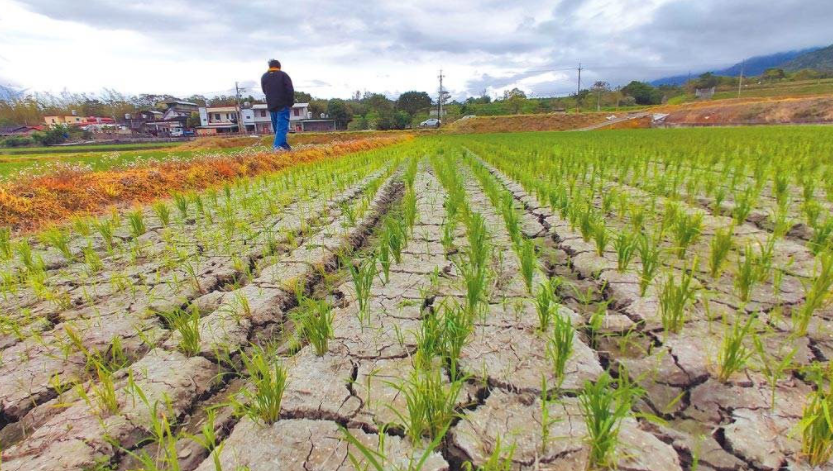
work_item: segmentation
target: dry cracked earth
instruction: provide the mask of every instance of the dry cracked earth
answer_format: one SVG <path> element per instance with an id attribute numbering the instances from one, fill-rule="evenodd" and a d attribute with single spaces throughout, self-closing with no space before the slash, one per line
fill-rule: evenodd
<path id="1" fill-rule="evenodd" d="M 640 298 L 636 274 L 615 272 L 616 253 L 599 254 L 563 219 L 496 168 L 472 154 L 465 158 L 419 159 L 412 185 L 417 215 L 399 261 L 392 261 L 388 278 L 374 277 L 362 319 L 357 290 L 344 267 L 373 253 L 380 243 L 376 235 L 384 217 L 403 202 L 405 163 L 354 162 L 313 175 L 326 182 L 333 172 L 342 174 L 340 184 L 324 192 L 312 186 L 302 193 L 288 177 L 280 191 L 273 187 L 234 189 L 239 200 L 259 190 L 281 193 L 278 211 L 245 210 L 236 223 L 246 231 L 211 231 L 223 225 L 222 204 L 205 210 L 209 215 L 188 219 L 171 235 L 151 209 L 144 211 L 149 230 L 136 238 L 123 228 L 115 240 L 127 249 L 107 252 L 103 238 L 92 236 L 106 268 L 91 276 L 81 261 L 64 261 L 56 250 L 43 248 L 47 276 L 42 286 L 24 286 L 4 298 L 4 315 L 15 317 L 15 329 L 0 336 L 0 438 L 3 471 L 75 469 L 145 469 L 138 455 L 160 456 L 163 440 L 154 440 L 154 417 L 170 418 L 178 469 L 185 470 L 315 470 L 374 469 L 344 431 L 377 453 L 383 469 L 445 470 L 484 466 L 496 452 L 509 462 L 506 469 L 565 470 L 586 468 L 591 447 L 580 401 L 581 389 L 607 371 L 614 377 L 626 374 L 646 391 L 621 423 L 613 466 L 622 470 L 748 470 L 811 469 L 800 457 L 801 439 L 794 434 L 810 385 L 794 375 L 772 384 L 759 373 L 748 369 L 723 382 L 716 380 L 712 362 L 724 331 L 712 312 L 723 307 L 766 311 L 770 297 L 764 284 L 753 295 L 754 306 L 740 306 L 728 291 L 707 310 L 699 302 L 680 335 L 665 335 L 659 323 L 655 290 Z M 449 190 L 439 179 L 439 160 L 458 174 L 469 210 L 482 216 L 487 230 L 491 264 L 487 299 L 459 356 L 458 373 L 464 380 L 455 400 L 456 415 L 442 440 L 433 447 L 429 436 L 414 441 L 406 431 L 410 400 L 402 386 L 414 369 L 422 323 L 445 307 L 466 302 L 459 254 L 468 248 L 466 226 L 460 223 L 448 235 L 445 212 Z M 560 277 L 558 314 L 570 320 L 577 330 L 562 379 L 556 376 L 547 353 L 547 332 L 539 332 L 535 301 L 524 282 L 521 263 L 503 219 L 474 172 L 476 166 L 485 166 L 489 177 L 514 200 L 523 238 L 534 242 L 539 268 L 534 272 L 534 286 Z M 241 355 L 264 342 L 279 342 L 278 359 L 287 369 L 280 419 L 271 424 L 235 413 L 228 400 L 253 386 L 241 365 Z M 333 303 L 332 335 L 326 353 L 318 356 L 311 345 L 292 345 L 292 316 L 299 289 Z M 190 356 L 177 347 L 183 339 L 164 314 L 179 308 L 199 312 L 199 349 Z M 819 325 L 796 343 L 795 363 L 827 359 L 832 343 Z M 104 393 L 100 378 L 89 366 L 95 354 L 119 363 L 112 376 L 115 410 L 103 411 L 98 398 Z M 787 241 L 778 253 L 794 253 L 795 271 L 806 270 L 802 241 Z M 799 280 L 786 277 L 783 292 L 800 302 Z M 210 450 L 201 444 L 208 423 L 216 443 Z M 448 364 L 437 363 L 445 385 L 453 379 Z M 786 337 L 787 327 L 764 338 L 774 344 Z M 765 230 L 753 224 L 743 225 L 752 238 Z M 59 294 L 45 298 L 44 286 Z M 81 254 L 81 242 L 70 249 Z"/>

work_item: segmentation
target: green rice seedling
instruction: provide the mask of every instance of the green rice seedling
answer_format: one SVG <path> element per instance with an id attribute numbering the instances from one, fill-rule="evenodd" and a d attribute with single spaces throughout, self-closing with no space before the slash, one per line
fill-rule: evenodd
<path id="1" fill-rule="evenodd" d="M 108 252 L 112 252 L 113 248 L 114 232 L 114 224 L 109 220 L 102 219 L 92 222 L 95 228 L 104 241 L 105 247 Z"/>
<path id="2" fill-rule="evenodd" d="M 660 248 L 658 243 L 647 235 L 643 234 L 637 238 L 637 252 L 639 253 L 641 261 L 640 278 L 640 296 L 644 296 L 646 293 L 660 266 Z"/>
<path id="3" fill-rule="evenodd" d="M 810 227 L 816 227 L 818 224 L 818 220 L 822 212 L 822 208 L 819 202 L 814 200 L 807 200 L 802 206 L 802 211 L 805 217 L 806 224 Z"/>
<path id="4" fill-rule="evenodd" d="M 100 412 L 108 414 L 113 414 L 117 413 L 119 409 L 119 405 L 114 383 L 111 372 L 102 367 L 97 367 L 97 374 L 98 382 L 92 386 L 92 392 L 96 400 Z"/>
<path id="5" fill-rule="evenodd" d="M 737 291 L 739 299 L 743 302 L 749 302 L 751 294 L 753 288 L 760 278 L 758 267 L 755 262 L 755 256 L 751 244 L 745 247 L 743 257 L 739 258 L 734 280 L 734 285 Z"/>
<path id="6" fill-rule="evenodd" d="M 450 218 L 444 220 L 442 224 L 442 235 L 441 242 L 443 246 L 446 253 L 452 252 L 454 245 L 453 246 L 454 238 L 454 234 L 456 223 L 455 219 Z"/>
<path id="7" fill-rule="evenodd" d="M 711 277 L 715 280 L 719 278 L 721 274 L 728 255 L 732 251 L 733 245 L 734 225 L 728 227 L 723 229 L 717 229 L 713 237 L 710 242 L 709 268 Z"/>
<path id="8" fill-rule="evenodd" d="M 346 216 L 347 220 L 344 227 L 349 227 L 355 225 L 357 217 L 355 207 L 348 201 L 344 201 L 339 204 L 342 214 Z"/>
<path id="9" fill-rule="evenodd" d="M 197 214 L 202 217 L 206 217 L 206 212 L 204 203 L 202 197 L 198 194 L 194 193 L 196 194 L 192 194 L 192 200 L 197 210 Z"/>
<path id="10" fill-rule="evenodd" d="M 677 254 L 679 259 L 684 259 L 689 246 L 697 241 L 702 231 L 703 217 L 702 213 L 696 213 L 694 214 L 682 214 L 677 219 L 674 228 L 674 232 Z"/>
<path id="11" fill-rule="evenodd" d="M 460 355 L 474 327 L 472 318 L 460 306 L 456 305 L 451 307 L 447 306 L 443 306 L 442 324 L 442 355 L 450 371 L 451 378 L 456 380 L 460 378 L 460 373 L 458 369 L 458 363 Z"/>
<path id="12" fill-rule="evenodd" d="M 532 295 L 532 282 L 538 263 L 534 244 L 531 240 L 525 239 L 519 246 L 518 254 L 520 258 L 520 270 L 528 293 Z"/>
<path id="13" fill-rule="evenodd" d="M 750 213 L 753 208 L 754 201 L 757 199 L 757 195 L 753 194 L 753 189 L 750 187 L 741 193 L 735 194 L 735 205 L 733 211 L 733 217 L 736 224 L 741 224 L 745 222 Z"/>
<path id="14" fill-rule="evenodd" d="M 597 225 L 596 222 L 596 218 L 592 207 L 585 206 L 578 209 L 579 213 L 577 214 L 578 218 L 578 227 L 584 241 L 585 242 L 589 242 L 595 231 L 594 230 Z"/>
<path id="15" fill-rule="evenodd" d="M 560 387 L 564 379 L 566 365 L 573 352 L 573 342 L 575 334 L 575 330 L 569 317 L 558 314 L 554 315 L 554 327 L 553 332 L 548 342 L 546 353 L 551 364 L 554 376 L 557 382 L 556 387 Z"/>
<path id="16" fill-rule="evenodd" d="M 557 313 L 560 301 L 557 292 L 562 282 L 562 278 L 554 277 L 547 282 L 543 282 L 539 284 L 539 288 L 535 298 L 536 310 L 538 317 L 538 329 L 541 333 L 548 331 L 553 316 Z"/>
<path id="17" fill-rule="evenodd" d="M 158 202 L 153 205 L 153 209 L 163 227 L 168 227 L 170 220 L 170 210 L 166 203 L 162 202 Z"/>
<path id="18" fill-rule="evenodd" d="M 9 260 L 12 256 L 11 229 L 8 227 L 0 227 L 0 260 Z"/>
<path id="19" fill-rule="evenodd" d="M 818 225 L 813 228 L 813 233 L 810 240 L 808 241 L 808 245 L 814 255 L 819 255 L 822 251 L 833 249 L 833 217 L 828 217 L 824 223 Z"/>
<path id="20" fill-rule="evenodd" d="M 833 410 L 833 381 L 828 381 L 826 385 L 820 384 L 810 393 L 803 410 L 802 418 L 798 425 L 798 430 L 801 434 L 802 448 L 802 454 L 807 460 L 811 466 L 822 466 L 829 462 L 833 453 L 833 419 L 831 419 L 831 410 Z"/>
<path id="21" fill-rule="evenodd" d="M 752 330 L 753 325 L 757 315 L 754 314 L 749 316 L 745 322 L 738 316 L 730 327 L 727 319 L 724 315 L 724 334 L 722 343 L 717 355 L 717 379 L 722 382 L 728 381 L 732 374 L 741 370 L 746 367 L 748 361 L 755 352 L 747 348 L 744 343 Z"/>
<path id="22" fill-rule="evenodd" d="M 72 218 L 72 226 L 75 231 L 80 235 L 84 237 L 89 237 L 92 233 L 91 217 L 83 216 L 81 217 L 76 217 Z"/>
<path id="23" fill-rule="evenodd" d="M 466 461 L 462 466 L 463 471 L 511 471 L 513 468 L 513 458 L 516 447 L 514 443 L 510 446 L 503 446 L 501 436 L 497 436 L 495 442 L 493 450 L 485 462 L 475 468 L 471 461 Z"/>
<path id="24" fill-rule="evenodd" d="M 259 420 L 269 424 L 276 422 L 280 416 L 282 398 L 287 384 L 287 372 L 285 367 L 277 360 L 275 352 L 270 348 L 265 349 L 256 345 L 251 354 L 241 354 L 248 376 L 253 388 L 243 390 L 245 402 L 234 402 L 238 414 L 247 416 L 253 420 Z"/>
<path id="25" fill-rule="evenodd" d="M 129 212 L 127 214 L 128 221 L 130 226 L 132 235 L 137 238 L 145 233 L 147 229 L 145 225 L 143 215 L 141 210 L 137 210 Z"/>
<path id="26" fill-rule="evenodd" d="M 322 356 L 328 352 L 329 340 L 333 338 L 333 322 L 334 314 L 332 311 L 332 305 L 327 301 L 310 298 L 304 298 L 301 303 L 298 309 L 293 315 L 293 319 L 299 336 L 311 344 L 315 350 L 317 356 Z"/>
<path id="27" fill-rule="evenodd" d="M 716 191 L 714 195 L 714 201 L 712 207 L 715 215 L 723 215 L 723 202 L 725 201 L 727 194 L 726 187 L 720 186 Z"/>
<path id="28" fill-rule="evenodd" d="M 833 252 L 826 252 L 817 258 L 813 280 L 804 284 L 804 302 L 800 307 L 793 309 L 793 327 L 794 335 L 799 336 L 805 336 L 811 320 L 815 312 L 830 304 L 831 297 L 831 289 L 833 289 Z"/>
<path id="29" fill-rule="evenodd" d="M 595 243 L 598 256 L 603 256 L 608 244 L 609 244 L 610 234 L 605 225 L 604 220 L 600 218 L 595 222 L 593 229 L 593 239 Z"/>
<path id="30" fill-rule="evenodd" d="M 390 217 L 385 220 L 385 231 L 387 234 L 387 241 L 396 263 L 401 263 L 401 255 L 405 245 L 406 245 L 406 232 L 401 219 Z"/>
<path id="31" fill-rule="evenodd" d="M 390 235 L 386 230 L 383 230 L 380 237 L 378 260 L 382 268 L 384 278 L 384 282 L 386 285 L 389 281 L 390 268 L 392 261 L 391 259 L 389 239 Z"/>
<path id="32" fill-rule="evenodd" d="M 617 271 L 624 273 L 628 268 L 636 252 L 637 244 L 636 237 L 632 232 L 624 231 L 619 233 L 613 243 L 615 249 L 617 253 Z"/>
<path id="33" fill-rule="evenodd" d="M 412 228 L 416 220 L 417 211 L 416 204 L 416 196 L 415 192 L 410 188 L 406 193 L 403 199 L 403 211 L 404 221 L 407 228 Z"/>
<path id="34" fill-rule="evenodd" d="M 434 358 L 440 357 L 444 350 L 444 326 L 441 318 L 436 312 L 430 311 L 422 318 L 419 329 L 415 334 L 415 341 L 417 348 L 414 360 L 415 367 L 427 370 L 432 368 Z"/>
<path id="35" fill-rule="evenodd" d="M 628 380 L 627 371 L 620 372 L 618 381 L 614 382 L 607 372 L 603 373 L 595 383 L 586 382 L 583 390 L 579 398 L 579 403 L 584 417 L 590 449 L 588 457 L 588 469 L 597 469 L 614 467 L 616 463 L 616 449 L 619 443 L 619 432 L 622 420 L 630 415 L 633 401 L 644 392 Z"/>
<path id="36" fill-rule="evenodd" d="M 356 438 L 345 427 L 339 426 L 346 440 L 361 453 L 367 463 L 363 464 L 348 448 L 348 458 L 354 469 L 365 471 L 372 469 L 376 471 L 422 471 L 430 456 L 435 452 L 446 435 L 448 430 L 448 426 L 431 441 L 419 457 L 415 456 L 411 456 L 408 461 L 406 467 L 398 466 L 391 468 L 385 463 L 388 459 L 384 452 L 385 446 L 385 426 L 380 430 L 378 436 L 379 437 L 377 449 L 373 450 Z"/>
<path id="37" fill-rule="evenodd" d="M 29 272 L 30 278 L 34 275 L 41 274 L 44 270 L 44 264 L 42 259 L 34 255 L 28 240 L 24 238 L 22 239 L 15 245 L 15 249 L 22 264 Z"/>
<path id="38" fill-rule="evenodd" d="M 466 263 L 462 260 L 458 260 L 456 263 L 457 268 L 462 275 L 465 291 L 466 307 L 466 311 L 469 316 L 473 318 L 479 314 L 482 306 L 487 301 L 487 295 L 486 291 L 488 283 L 488 274 L 485 266 L 478 266 L 473 263 Z"/>
<path id="39" fill-rule="evenodd" d="M 183 353 L 188 356 L 192 356 L 197 355 L 200 351 L 200 331 L 199 326 L 200 314 L 195 304 L 186 310 L 178 309 L 169 313 L 163 314 L 163 316 L 170 327 L 174 330 L 179 333 L 180 337 L 177 348 Z"/>
<path id="40" fill-rule="evenodd" d="M 205 294 L 204 291 L 205 291 L 200 283 L 199 275 L 197 271 L 199 269 L 190 261 L 187 262 L 180 265 L 185 271 L 195 291 L 196 291 L 200 294 Z"/>
<path id="41" fill-rule="evenodd" d="M 51 246 L 60 251 L 63 256 L 69 263 L 75 260 L 69 245 L 71 240 L 69 232 L 54 226 L 40 233 L 40 237 L 43 243 Z"/>
<path id="42" fill-rule="evenodd" d="M 181 193 L 174 193 L 173 196 L 174 204 L 179 212 L 181 221 L 184 222 L 188 219 L 188 210 L 189 204 L 188 197 Z"/>
<path id="43" fill-rule="evenodd" d="M 789 201 L 789 176 L 786 172 L 776 171 L 773 175 L 772 190 L 778 206 L 782 208 L 786 207 Z"/>
<path id="44" fill-rule="evenodd" d="M 444 434 L 453 419 L 459 416 L 455 410 L 456 401 L 463 386 L 463 381 L 454 381 L 447 385 L 440 368 L 433 368 L 427 371 L 419 369 L 412 371 L 409 378 L 400 384 L 389 383 L 401 392 L 406 401 L 406 413 L 404 414 L 392 407 L 391 408 L 404 425 L 406 432 L 412 443 L 419 443 L 425 435 L 434 439 Z"/>
<path id="45" fill-rule="evenodd" d="M 484 218 L 479 213 L 472 213 L 468 219 L 467 223 L 468 233 L 467 235 L 469 246 L 467 253 L 469 259 L 469 263 L 479 270 L 485 268 L 489 260 L 490 250 Z"/>
<path id="46" fill-rule="evenodd" d="M 771 218 L 773 227 L 772 232 L 776 238 L 783 238 L 791 230 L 794 225 L 794 221 L 790 217 L 788 209 L 778 209 Z"/>
<path id="47" fill-rule="evenodd" d="M 358 265 L 354 264 L 349 265 L 350 272 L 356 293 L 359 309 L 358 313 L 360 322 L 363 326 L 368 317 L 369 313 L 367 307 L 373 281 L 377 273 L 376 262 L 375 257 L 371 256 Z"/>
<path id="48" fill-rule="evenodd" d="M 631 224 L 633 232 L 637 234 L 642 233 L 644 226 L 646 216 L 644 208 L 640 206 L 634 205 L 631 209 L 630 216 L 631 220 Z"/>
<path id="49" fill-rule="evenodd" d="M 82 249 L 85 263 L 87 267 L 88 273 L 92 275 L 99 272 L 103 269 L 103 263 L 97 253 L 92 246 L 88 245 Z"/>
<path id="50" fill-rule="evenodd" d="M 668 200 L 665 205 L 665 210 L 660 222 L 660 234 L 665 234 L 667 230 L 676 226 L 679 219 L 684 214 L 678 202 Z"/>
<path id="51" fill-rule="evenodd" d="M 785 374 L 793 369 L 793 359 L 797 352 L 797 347 L 794 347 L 791 351 L 784 355 L 779 361 L 775 355 L 769 355 L 765 346 L 759 335 L 753 335 L 753 343 L 761 365 L 760 371 L 765 376 L 771 387 L 771 407 L 774 411 L 776 403 L 776 392 L 778 381 L 784 378 Z M 779 354 L 783 353 L 779 350 Z"/>
<path id="52" fill-rule="evenodd" d="M 693 277 L 693 272 L 696 270 L 697 262 L 696 256 L 690 270 L 683 270 L 678 284 L 675 280 L 673 276 L 669 274 L 666 280 L 662 285 L 659 292 L 659 304 L 662 323 L 665 332 L 679 333 L 683 328 L 686 318 L 686 312 L 692 303 L 695 301 L 697 288 L 692 285 Z"/>

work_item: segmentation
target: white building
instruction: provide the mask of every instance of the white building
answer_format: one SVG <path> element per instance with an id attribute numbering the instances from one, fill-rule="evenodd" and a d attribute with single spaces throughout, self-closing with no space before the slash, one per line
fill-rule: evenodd
<path id="1" fill-rule="evenodd" d="M 270 134 L 274 132 L 271 125 L 271 116 L 266 104 L 257 103 L 248 108 L 241 110 L 242 121 L 247 132 L 259 134 Z M 290 111 L 290 131 L 302 131 L 303 129 L 301 122 L 312 117 L 309 111 L 309 103 L 296 103 Z"/>
<path id="2" fill-rule="evenodd" d="M 234 106 L 223 106 L 219 107 L 200 107 L 199 110 L 201 125 L 198 129 L 198 134 L 202 135 L 234 132 L 238 132 L 238 123 L 237 108 Z"/>

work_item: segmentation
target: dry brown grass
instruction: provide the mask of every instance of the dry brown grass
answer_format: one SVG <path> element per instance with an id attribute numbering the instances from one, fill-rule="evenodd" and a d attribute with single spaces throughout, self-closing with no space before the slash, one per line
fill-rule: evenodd
<path id="1" fill-rule="evenodd" d="M 444 131 L 454 133 L 497 133 L 539 131 L 561 131 L 578 129 L 603 122 L 610 113 L 580 113 L 578 114 L 544 114 L 476 117 L 458 121 L 446 127 Z"/>
<path id="2" fill-rule="evenodd" d="M 0 226 L 9 226 L 17 232 L 34 230 L 81 214 L 99 214 L 114 206 L 128 206 L 152 201 L 178 191 L 199 190 L 227 181 L 281 170 L 298 164 L 336 158 L 351 153 L 395 144 L 410 137 L 403 135 L 356 140 L 313 147 L 280 154 L 252 149 L 230 154 L 211 155 L 188 161 L 167 161 L 129 168 L 96 172 L 66 169 L 58 172 L 6 183 L 0 185 Z"/>

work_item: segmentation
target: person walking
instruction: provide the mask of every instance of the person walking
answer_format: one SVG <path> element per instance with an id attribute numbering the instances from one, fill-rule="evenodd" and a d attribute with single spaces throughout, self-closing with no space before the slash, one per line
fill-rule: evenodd
<path id="1" fill-rule="evenodd" d="M 294 103 L 294 88 L 290 76 L 281 70 L 281 63 L 277 60 L 273 59 L 268 62 L 269 70 L 263 75 L 261 80 L 262 90 L 266 97 L 267 105 L 271 117 L 272 127 L 275 133 L 273 148 L 276 151 L 284 150 L 288 151 L 292 149 L 287 141 L 290 119 L 290 110 Z"/>

